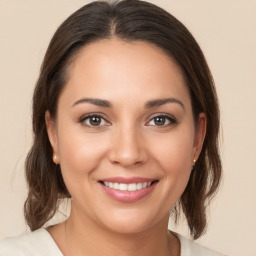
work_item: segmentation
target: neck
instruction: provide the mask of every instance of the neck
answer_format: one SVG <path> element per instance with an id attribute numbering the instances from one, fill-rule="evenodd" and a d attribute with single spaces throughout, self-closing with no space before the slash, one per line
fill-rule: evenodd
<path id="1" fill-rule="evenodd" d="M 178 239 L 173 236 L 167 229 L 169 216 L 166 216 L 163 221 L 145 231 L 130 234 L 119 232 L 115 232 L 109 229 L 103 227 L 97 224 L 93 221 L 84 216 L 78 216 L 77 211 L 72 209 L 70 217 L 65 224 L 65 228 L 66 244 L 68 253 L 67 254 L 80 256 L 81 255 L 91 255 L 89 256 L 100 255 L 108 256 L 117 255 L 124 256 L 145 255 L 149 256 L 153 255 L 164 256 L 179 256 L 179 244 Z"/>

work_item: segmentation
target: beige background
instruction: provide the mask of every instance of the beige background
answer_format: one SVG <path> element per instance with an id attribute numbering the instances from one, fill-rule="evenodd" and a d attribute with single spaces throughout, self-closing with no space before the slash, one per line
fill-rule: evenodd
<path id="1" fill-rule="evenodd" d="M 194 35 L 204 51 L 214 76 L 220 100 L 222 119 L 222 154 L 224 170 L 224 181 L 218 195 L 211 208 L 210 220 L 208 233 L 198 242 L 232 256 L 256 256 L 256 166 L 256 101 L 255 97 L 256 91 L 256 0 L 250 0 L 207 0 L 165 0 L 159 1 L 151 0 L 169 11 L 186 25 Z M 0 0 L 0 121 L 0 157 L 1 161 L 0 184 L 0 237 L 18 235 L 27 229 L 24 223 L 22 209 L 26 194 L 26 186 L 24 180 L 24 159 L 31 143 L 31 97 L 34 85 L 38 75 L 40 64 L 48 43 L 57 26 L 70 14 L 88 1 L 49 0 L 45 1 L 23 0 Z M 177 230 L 187 235 L 187 229 L 182 224 Z"/>

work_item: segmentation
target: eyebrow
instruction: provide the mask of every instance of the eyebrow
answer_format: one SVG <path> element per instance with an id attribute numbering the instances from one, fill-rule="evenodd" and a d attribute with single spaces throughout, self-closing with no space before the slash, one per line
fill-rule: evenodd
<path id="1" fill-rule="evenodd" d="M 174 103 L 178 104 L 184 109 L 185 109 L 184 104 L 179 100 L 175 98 L 164 98 L 166 99 L 161 99 L 151 100 L 147 102 L 146 101 L 145 108 L 151 108 L 164 105 L 165 104 L 170 103 Z M 112 108 L 112 104 L 109 101 L 95 98 L 81 98 L 72 105 L 73 106 L 83 103 L 89 103 L 97 106 L 109 108 Z"/>
<path id="2" fill-rule="evenodd" d="M 73 106 L 83 103 L 92 103 L 90 104 L 96 105 L 102 107 L 111 108 L 112 106 L 112 105 L 109 101 L 100 99 L 92 98 L 84 98 L 80 99 L 73 104 L 72 106 Z"/>
<path id="3" fill-rule="evenodd" d="M 183 109 L 185 109 L 184 104 L 179 100 L 175 98 L 166 98 L 164 99 L 158 99 L 150 101 L 148 101 L 145 105 L 146 108 L 151 108 L 164 105 L 164 104 L 171 103 L 176 103 L 180 105 Z"/>

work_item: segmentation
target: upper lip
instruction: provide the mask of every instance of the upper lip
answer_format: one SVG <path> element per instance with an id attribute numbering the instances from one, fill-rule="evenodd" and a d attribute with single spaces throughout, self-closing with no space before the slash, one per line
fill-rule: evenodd
<path id="1" fill-rule="evenodd" d="M 130 184 L 135 183 L 150 182 L 157 181 L 157 179 L 148 178 L 140 177 L 112 177 L 108 178 L 105 178 L 98 181 L 105 182 L 110 182 L 117 183 Z"/>

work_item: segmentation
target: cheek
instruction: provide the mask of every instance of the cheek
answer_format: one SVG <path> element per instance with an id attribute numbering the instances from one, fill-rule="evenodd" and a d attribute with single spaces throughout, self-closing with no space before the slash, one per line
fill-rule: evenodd
<path id="1" fill-rule="evenodd" d="M 161 141 L 158 137 L 158 141 L 157 145 L 158 145 L 154 150 L 156 155 L 157 153 L 159 160 L 159 162 L 163 165 L 164 169 L 169 169 L 168 166 L 174 166 L 173 170 L 177 171 L 178 172 L 189 166 L 191 166 L 191 155 L 193 151 L 193 135 L 190 130 L 186 133 L 181 132 L 173 134 L 174 133 L 162 138 Z"/>
<path id="2" fill-rule="evenodd" d="M 193 150 L 193 133 L 188 130 L 185 132 L 173 133 L 166 137 L 161 140 L 158 139 L 157 147 L 154 148 L 154 152 L 155 158 L 163 173 L 164 177 L 164 181 L 166 184 L 165 189 L 168 190 L 175 194 L 176 198 L 180 196 L 184 190 L 186 186 L 190 176 L 192 168 L 191 157 Z"/>
<path id="3" fill-rule="evenodd" d="M 106 146 L 103 142 L 107 140 L 102 135 L 93 133 L 91 134 L 86 134 L 80 130 L 78 133 L 77 129 L 73 129 L 68 127 L 62 130 L 62 132 L 58 134 L 58 141 L 59 155 L 62 173 L 65 180 L 71 185 L 73 180 L 77 184 L 85 179 L 84 177 L 88 178 L 98 166 L 102 158 L 105 156 Z"/>

